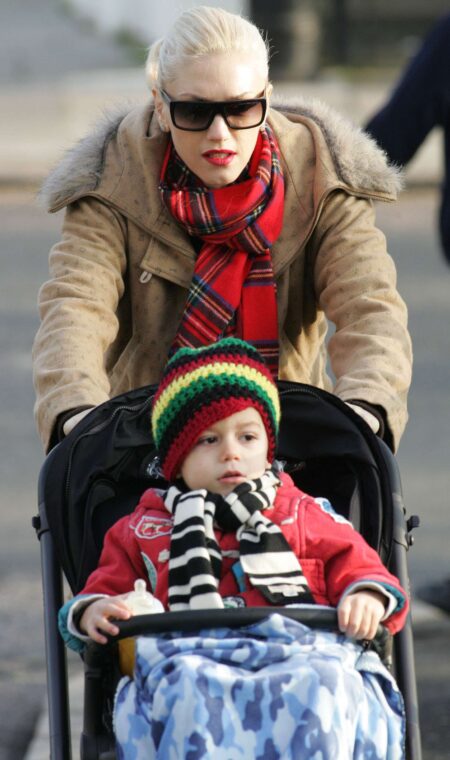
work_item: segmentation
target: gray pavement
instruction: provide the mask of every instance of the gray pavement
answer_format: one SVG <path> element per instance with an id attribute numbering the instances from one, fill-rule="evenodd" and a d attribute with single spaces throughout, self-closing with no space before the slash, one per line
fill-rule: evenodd
<path id="1" fill-rule="evenodd" d="M 53 0 L 3 0 L 0 12 L 0 108 L 7 118 L 2 121 L 0 148 L 0 327 L 0 400 L 1 406 L 0 471 L 0 500 L 2 515 L 0 538 L 0 760 L 21 760 L 29 744 L 26 760 L 40 760 L 49 757 L 45 705 L 45 677 L 38 545 L 28 524 L 35 511 L 37 474 L 43 457 L 33 426 L 30 346 L 38 322 L 35 305 L 38 286 L 46 276 L 48 248 L 57 238 L 61 216 L 47 217 L 36 208 L 29 187 L 34 188 L 65 147 L 80 137 L 108 104 L 125 99 L 140 101 L 147 96 L 142 74 L 124 49 L 60 11 L 64 3 Z M 410 571 L 413 592 L 423 584 L 449 575 L 448 548 L 450 513 L 447 505 L 450 483 L 447 458 L 450 425 L 448 339 L 450 271 L 439 253 L 436 236 L 437 190 L 405 192 L 399 204 L 379 207 L 378 218 L 398 267 L 400 289 L 408 304 L 415 351 L 414 378 L 410 396 L 411 419 L 398 455 L 408 513 L 420 513 L 423 522 L 411 554 Z M 425 760 L 445 760 L 450 744 L 450 679 L 448 650 L 450 618 L 414 601 L 413 614 Z M 338 82 L 302 86 L 302 91 L 324 98 L 357 120 L 376 106 L 387 86 L 364 86 L 356 90 Z M 439 177 L 439 144 L 430 141 L 409 174 L 411 182 L 428 182 Z M 81 682 L 75 662 L 71 661 L 72 718 L 76 749 L 81 719 Z M 280 87 L 290 95 L 292 86 Z"/>
<path id="2" fill-rule="evenodd" d="M 81 19 L 77 19 L 69 9 L 69 3 L 59 0 L 2 0 L 0 11 L 0 87 L 8 87 L 32 84 L 50 87 L 64 76 L 74 72 L 88 72 L 99 69 L 124 68 L 136 63 L 127 50 L 105 35 L 101 35 L 90 25 Z"/>

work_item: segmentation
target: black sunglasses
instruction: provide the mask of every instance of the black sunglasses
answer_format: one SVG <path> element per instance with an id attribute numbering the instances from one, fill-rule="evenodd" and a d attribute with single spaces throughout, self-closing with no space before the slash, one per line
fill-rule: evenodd
<path id="1" fill-rule="evenodd" d="M 187 101 L 173 100 L 164 90 L 160 90 L 162 97 L 169 106 L 171 119 L 176 128 L 187 131 L 203 131 L 209 128 L 217 114 L 221 115 L 229 128 L 234 130 L 247 129 L 259 126 L 264 120 L 267 108 L 267 97 L 260 97 L 251 99 L 215 102 L 205 101 Z"/>

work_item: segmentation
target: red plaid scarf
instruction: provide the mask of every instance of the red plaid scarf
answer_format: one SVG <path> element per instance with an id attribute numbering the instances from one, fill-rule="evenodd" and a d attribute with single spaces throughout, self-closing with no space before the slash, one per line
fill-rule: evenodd
<path id="1" fill-rule="evenodd" d="M 183 318 L 174 341 L 171 352 L 183 346 L 195 347 L 212 343 L 227 335 L 240 337 L 252 344 L 264 357 L 274 377 L 278 375 L 278 329 L 276 291 L 271 261 L 270 248 L 281 232 L 284 202 L 284 185 L 277 142 L 270 128 L 266 126 L 264 131 L 259 133 L 246 178 L 239 182 L 217 189 L 211 189 L 199 184 L 199 180 L 183 163 L 170 142 L 162 166 L 160 189 L 164 202 L 175 219 L 184 226 L 189 234 L 201 238 L 204 242 L 197 259 Z"/>

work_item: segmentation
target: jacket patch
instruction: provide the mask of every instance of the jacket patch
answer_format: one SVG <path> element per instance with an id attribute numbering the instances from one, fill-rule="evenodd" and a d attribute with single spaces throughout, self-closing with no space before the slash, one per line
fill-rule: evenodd
<path id="1" fill-rule="evenodd" d="M 156 539 L 164 536 L 171 535 L 172 529 L 172 520 L 170 519 L 144 515 L 139 521 L 135 529 L 136 537 L 144 539 Z"/>

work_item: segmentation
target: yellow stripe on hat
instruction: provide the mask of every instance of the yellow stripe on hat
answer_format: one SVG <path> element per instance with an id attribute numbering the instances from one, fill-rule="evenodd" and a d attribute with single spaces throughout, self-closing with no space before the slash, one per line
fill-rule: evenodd
<path id="1" fill-rule="evenodd" d="M 228 362 L 209 362 L 205 366 L 201 366 L 191 371 L 182 374 L 171 381 L 161 394 L 154 407 L 152 417 L 154 429 L 156 429 L 160 418 L 178 394 L 185 391 L 199 380 L 224 375 L 230 380 L 234 376 L 254 383 L 262 388 L 272 402 L 277 426 L 280 418 L 280 405 L 278 391 L 274 383 L 265 376 L 256 368 L 243 364 Z"/>

